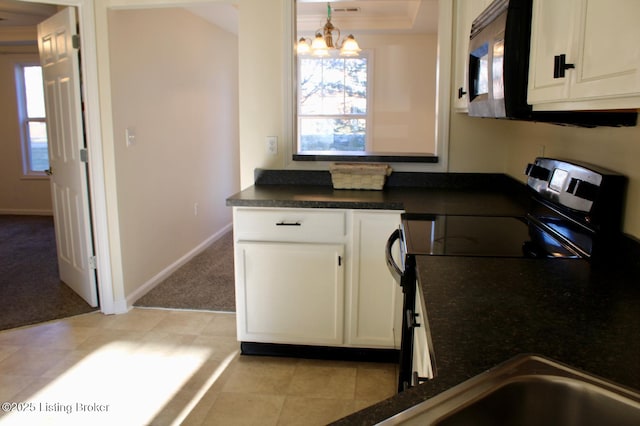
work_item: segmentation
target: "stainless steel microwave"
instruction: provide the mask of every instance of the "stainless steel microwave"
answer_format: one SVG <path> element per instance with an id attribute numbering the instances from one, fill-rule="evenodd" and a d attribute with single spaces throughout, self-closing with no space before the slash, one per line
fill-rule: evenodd
<path id="1" fill-rule="evenodd" d="M 531 106 L 527 102 L 527 95 L 533 0 L 494 0 L 473 22 L 470 34 L 468 66 L 468 92 L 469 98 L 468 113 L 472 116 L 547 122 L 588 127 L 605 126 L 635 126 L 637 122 L 637 111 L 579 111 L 555 111 L 551 112 L 533 111 Z"/>

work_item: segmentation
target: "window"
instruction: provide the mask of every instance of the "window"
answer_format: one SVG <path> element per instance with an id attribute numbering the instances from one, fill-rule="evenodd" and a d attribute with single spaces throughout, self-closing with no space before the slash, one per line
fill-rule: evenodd
<path id="1" fill-rule="evenodd" d="M 18 96 L 18 111 L 20 123 L 22 144 L 23 172 L 24 176 L 44 176 L 46 171 L 49 167 L 48 140 L 42 74 L 42 70 L 39 65 L 29 64 L 21 64 L 16 66 L 16 84 Z"/>
<path id="2" fill-rule="evenodd" d="M 299 57 L 298 96 L 298 153 L 328 153 L 332 154 L 351 153 L 361 153 L 367 150 L 368 101 L 370 97 L 368 85 L 369 77 L 369 57 L 362 51 L 360 56 L 352 58 L 328 57 L 323 58 L 307 57 Z"/>

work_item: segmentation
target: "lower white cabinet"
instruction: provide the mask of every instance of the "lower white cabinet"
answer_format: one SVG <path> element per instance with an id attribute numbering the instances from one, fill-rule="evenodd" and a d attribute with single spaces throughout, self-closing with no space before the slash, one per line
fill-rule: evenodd
<path id="1" fill-rule="evenodd" d="M 355 346 L 377 348 L 400 348 L 402 317 L 402 289 L 387 270 L 384 248 L 389 235 L 398 228 L 400 221 L 400 213 L 396 212 L 354 211 L 352 217 L 352 249 L 350 267 L 351 272 L 349 302 L 347 306 L 350 312 L 348 336 L 348 342 Z"/>
<path id="2" fill-rule="evenodd" d="M 400 211 L 234 207 L 236 311 L 238 340 L 246 342 L 275 343 L 387 349 L 400 347 L 402 299 L 401 290 L 386 268 L 384 249 L 387 238 L 400 223 Z"/>
<path id="3" fill-rule="evenodd" d="M 343 343 L 344 287 L 344 244 L 323 244 L 252 242 L 238 242 L 236 246 L 236 296 L 243 309 L 237 313 L 238 332 L 240 340 L 259 342 L 333 345 Z"/>

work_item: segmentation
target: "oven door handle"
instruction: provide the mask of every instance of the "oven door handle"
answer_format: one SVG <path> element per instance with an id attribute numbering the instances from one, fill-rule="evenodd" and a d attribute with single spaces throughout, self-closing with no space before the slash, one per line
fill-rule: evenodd
<path id="1" fill-rule="evenodd" d="M 395 280 L 399 283 L 401 282 L 404 272 L 395 262 L 392 252 L 393 245 L 401 238 L 401 233 L 400 229 L 396 229 L 390 236 L 387 241 L 385 248 L 385 255 L 386 261 L 388 268 Z"/>

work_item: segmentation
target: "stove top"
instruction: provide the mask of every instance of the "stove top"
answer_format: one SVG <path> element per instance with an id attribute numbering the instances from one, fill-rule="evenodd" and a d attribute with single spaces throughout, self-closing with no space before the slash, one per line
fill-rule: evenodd
<path id="1" fill-rule="evenodd" d="M 402 222 L 406 254 L 445 256 L 525 257 L 535 258 L 542 257 L 554 257 L 575 258 L 580 257 L 576 252 L 564 246 L 555 238 L 534 226 L 523 217 L 439 215 L 432 216 L 418 215 L 404 215 Z"/>
<path id="2" fill-rule="evenodd" d="M 607 236 L 620 231 L 623 201 L 627 178 L 616 173 L 594 166 L 547 158 L 537 158 L 533 164 L 529 164 L 525 173 L 528 177 L 527 186 L 531 194 L 530 204 L 527 214 L 521 217 L 503 216 L 427 215 L 405 214 L 402 221 L 404 250 L 406 254 L 429 255 L 551 258 L 590 258 L 596 245 Z"/>

